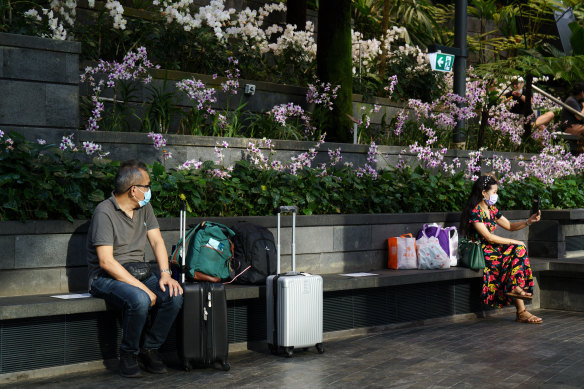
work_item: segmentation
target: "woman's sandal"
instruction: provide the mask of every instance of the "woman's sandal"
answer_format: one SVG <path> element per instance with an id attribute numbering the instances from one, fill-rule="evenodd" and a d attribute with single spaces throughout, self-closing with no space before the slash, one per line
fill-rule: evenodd
<path id="1" fill-rule="evenodd" d="M 526 292 L 518 287 L 512 292 L 505 293 L 506 296 L 509 297 L 517 299 L 528 300 L 532 300 L 533 298 L 532 294 L 530 294 Z M 519 291 L 516 290 L 519 289 Z"/>
<path id="2" fill-rule="evenodd" d="M 517 316 L 516 321 L 521 323 L 536 324 L 540 324 L 544 321 L 542 319 L 528 312 L 524 309 L 523 311 L 519 312 L 517 312 Z"/>

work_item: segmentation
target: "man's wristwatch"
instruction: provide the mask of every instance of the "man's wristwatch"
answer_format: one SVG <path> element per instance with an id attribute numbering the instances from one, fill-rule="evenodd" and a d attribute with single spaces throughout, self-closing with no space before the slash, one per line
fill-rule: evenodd
<path id="1" fill-rule="evenodd" d="M 162 268 L 161 273 L 166 273 L 170 275 L 172 275 L 172 273 L 170 269 L 163 269 Z"/>

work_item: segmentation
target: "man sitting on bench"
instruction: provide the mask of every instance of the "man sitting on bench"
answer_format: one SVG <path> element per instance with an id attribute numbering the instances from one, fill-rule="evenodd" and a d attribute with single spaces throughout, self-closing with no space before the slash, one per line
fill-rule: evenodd
<path id="1" fill-rule="evenodd" d="M 565 100 L 564 103 L 582 114 L 582 116 L 576 114 L 563 107 L 560 116 L 563 131 L 569 134 L 584 136 L 584 82 L 578 82 L 574 85 L 572 95 Z"/>
<path id="2" fill-rule="evenodd" d="M 115 178 L 115 188 L 111 197 L 101 202 L 96 208 L 89 228 L 87 240 L 89 279 L 89 291 L 94 297 L 102 298 L 114 306 L 123 311 L 122 328 L 122 339 L 120 347 L 120 374 L 125 377 L 141 377 L 141 369 L 137 362 L 138 354 L 146 369 L 153 373 L 166 373 L 166 368 L 158 353 L 158 349 L 165 340 L 178 313 L 182 306 L 182 288 L 170 275 L 167 252 L 152 206 L 148 203 L 151 195 L 150 186 L 150 178 L 144 163 L 133 160 L 122 163 Z M 160 277 L 150 271 L 150 265 L 144 262 L 146 240 L 150 243 L 160 270 Z M 151 308 L 154 312 L 151 325 L 145 329 L 142 346 L 139 342 Z"/>
<path id="3" fill-rule="evenodd" d="M 508 99 L 513 99 L 515 103 L 510 109 L 510 113 L 511 112 L 518 115 L 525 115 L 526 98 L 523 92 L 524 83 L 522 79 L 514 79 L 511 84 L 513 90 L 504 95 Z M 546 126 L 550 122 L 554 119 L 554 114 L 551 110 L 540 115 L 535 117 L 535 122 L 533 122 L 537 130 L 541 131 L 545 130 Z M 528 115 L 532 115 L 534 113 L 532 109 L 527 112 Z"/>

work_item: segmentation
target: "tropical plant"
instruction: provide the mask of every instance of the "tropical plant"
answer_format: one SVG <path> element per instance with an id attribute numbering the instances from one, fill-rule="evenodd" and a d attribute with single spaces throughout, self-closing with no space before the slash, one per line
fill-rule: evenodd
<path id="1" fill-rule="evenodd" d="M 176 93 L 173 91 L 167 91 L 167 82 L 166 73 L 161 87 L 156 87 L 150 84 L 145 87 L 150 94 L 150 99 L 144 103 L 147 107 L 145 113 L 142 123 L 142 130 L 145 132 L 168 133 L 173 118 L 177 118 L 182 114 L 182 110 L 176 105 Z"/>
<path id="2" fill-rule="evenodd" d="M 390 14 L 390 23 L 399 26 L 405 27 L 408 31 L 413 42 L 418 45 L 425 47 L 432 43 L 443 43 L 444 34 L 441 32 L 448 26 L 440 25 L 441 17 L 445 17 L 440 7 L 434 7 L 431 2 L 423 0 L 397 0 L 392 3 Z"/>
<path id="3" fill-rule="evenodd" d="M 569 25 L 572 35 L 570 41 L 572 48 L 572 55 L 584 55 L 584 25 L 582 25 L 577 22 L 574 22 Z"/>
<path id="4" fill-rule="evenodd" d="M 353 0 L 351 12 L 354 23 L 353 28 L 363 34 L 364 39 L 378 38 L 381 34 L 380 24 L 381 20 L 381 9 L 382 5 L 379 0 Z"/>

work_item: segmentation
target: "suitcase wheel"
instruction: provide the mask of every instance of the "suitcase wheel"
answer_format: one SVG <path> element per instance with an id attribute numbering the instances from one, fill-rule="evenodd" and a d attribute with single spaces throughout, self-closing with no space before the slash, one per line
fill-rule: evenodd
<path id="1" fill-rule="evenodd" d="M 230 364 L 226 362 L 224 363 L 222 363 L 222 369 L 225 371 L 229 371 L 230 369 Z"/>
<path id="2" fill-rule="evenodd" d="M 318 353 L 321 354 L 325 353 L 324 352 L 324 347 L 323 343 L 318 343 L 317 345 L 316 343 L 316 348 Z"/>
<path id="3" fill-rule="evenodd" d="M 284 349 L 286 356 L 287 357 L 289 358 L 293 356 L 293 347 L 285 347 Z"/>

